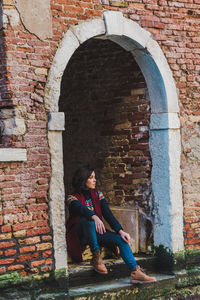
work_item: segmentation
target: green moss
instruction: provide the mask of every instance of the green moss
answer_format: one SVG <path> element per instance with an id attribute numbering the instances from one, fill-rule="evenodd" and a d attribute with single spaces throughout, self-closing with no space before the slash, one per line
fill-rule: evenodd
<path id="1" fill-rule="evenodd" d="M 3 289 L 8 287 L 25 285 L 29 285 L 30 287 L 45 286 L 51 284 L 49 285 L 57 287 L 56 286 L 60 287 L 60 285 L 67 287 L 68 275 L 67 271 L 63 268 L 52 272 L 51 273 L 39 274 L 35 274 L 27 276 L 21 276 L 19 272 L 14 272 L 6 274 L 0 276 L 0 289 Z"/>
<path id="2" fill-rule="evenodd" d="M 196 269 L 185 270 L 176 274 L 177 278 L 176 288 L 183 288 L 185 287 L 199 285 L 200 283 L 200 268 Z"/>
<path id="3" fill-rule="evenodd" d="M 183 251 L 179 251 L 175 253 L 174 254 L 174 269 L 177 270 L 185 269 L 186 265 L 185 256 L 185 250 L 181 250 Z"/>
<path id="4" fill-rule="evenodd" d="M 156 246 L 154 250 L 154 254 L 156 258 L 156 270 L 160 272 L 173 272 L 174 266 L 175 261 L 173 252 L 167 247 L 166 247 L 163 245 L 158 245 L 160 246 Z"/>
<path id="5" fill-rule="evenodd" d="M 200 250 L 190 250 L 186 249 L 185 253 L 185 257 L 186 267 L 188 269 L 192 267 L 199 266 L 200 266 Z"/>
<path id="6" fill-rule="evenodd" d="M 156 266 L 157 270 L 162 271 L 168 271 L 185 269 L 189 269 L 200 266 L 200 250 L 189 250 L 187 249 L 173 253 L 172 252 L 169 248 L 162 246 L 164 245 L 154 246 L 153 254 L 156 258 Z"/>
<path id="7" fill-rule="evenodd" d="M 13 272 L 11 273 L 0 275 L 0 283 L 2 281 L 9 280 L 13 280 L 19 278 L 19 273 L 17 272 Z"/>
<path id="8" fill-rule="evenodd" d="M 56 279 L 61 278 L 68 278 L 68 274 L 67 269 L 63 268 L 61 269 L 59 269 L 55 270 L 54 275 L 55 273 L 55 277 Z"/>

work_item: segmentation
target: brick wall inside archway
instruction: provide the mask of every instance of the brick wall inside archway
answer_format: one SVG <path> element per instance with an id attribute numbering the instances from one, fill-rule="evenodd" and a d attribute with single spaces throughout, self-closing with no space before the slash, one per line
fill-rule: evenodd
<path id="1" fill-rule="evenodd" d="M 99 188 L 104 191 L 109 202 L 118 205 L 129 205 L 133 207 L 137 205 L 147 210 L 151 189 L 150 183 L 151 161 L 149 150 L 149 123 L 150 113 L 148 93 L 144 78 L 132 55 L 116 44 L 108 40 L 90 39 L 79 47 L 70 60 L 63 75 L 59 110 L 65 112 L 66 118 L 66 129 L 63 135 L 66 195 L 71 189 L 71 178 L 74 171 L 80 164 L 89 162 L 97 169 Z"/>

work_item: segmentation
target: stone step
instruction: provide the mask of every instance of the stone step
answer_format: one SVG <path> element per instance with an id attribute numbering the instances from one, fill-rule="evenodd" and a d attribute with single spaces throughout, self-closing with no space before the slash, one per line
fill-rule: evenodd
<path id="1" fill-rule="evenodd" d="M 173 286 L 174 276 L 167 275 L 161 274 L 157 274 L 151 273 L 152 276 L 156 277 L 157 282 L 142 284 L 131 284 L 129 277 L 124 278 L 120 279 L 117 279 L 99 284 L 94 284 L 77 287 L 71 288 L 70 287 L 69 294 L 70 299 L 79 300 L 79 299 L 83 300 L 88 299 L 93 300 L 104 299 L 137 300 L 142 299 L 140 300 L 145 300 L 152 299 L 155 297 L 159 297 L 162 295 L 166 295 Z"/>
<path id="2" fill-rule="evenodd" d="M 183 270 L 175 271 L 173 275 L 157 273 L 158 272 L 148 272 L 149 275 L 153 276 L 158 280 L 155 282 L 149 283 L 131 284 L 130 281 L 129 276 L 118 278 L 112 278 L 112 280 L 107 281 L 103 281 L 103 278 L 101 283 L 95 283 L 91 284 L 87 283 L 74 287 L 69 287 L 69 299 L 76 300 L 136 300 L 155 300 L 178 299 L 188 300 L 189 299 L 200 300 L 200 267 L 196 267 L 196 268 L 188 270 L 184 269 Z"/>
<path id="3" fill-rule="evenodd" d="M 107 281 L 115 279 L 119 279 L 123 277 L 126 277 L 130 275 L 130 272 L 125 264 L 122 259 L 104 259 L 104 263 L 105 263 L 108 270 L 108 274 L 102 276 L 101 274 L 96 273 L 90 265 L 90 261 L 85 261 L 79 264 L 69 264 L 69 286 L 72 287 L 86 284 L 90 284 L 99 283 L 103 281 Z M 136 259 L 138 264 L 148 272 L 152 272 L 155 271 L 155 258 L 151 256 L 143 255 L 145 256 L 135 256 Z"/>

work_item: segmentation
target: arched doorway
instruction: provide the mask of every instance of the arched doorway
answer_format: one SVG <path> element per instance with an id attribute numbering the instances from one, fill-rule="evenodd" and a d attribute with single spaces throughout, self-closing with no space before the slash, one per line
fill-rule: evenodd
<path id="1" fill-rule="evenodd" d="M 84 42 L 94 37 L 111 40 L 133 55 L 145 78 L 150 98 L 151 109 L 150 128 L 150 137 L 149 141 L 152 163 L 151 181 L 152 189 L 152 201 L 154 216 L 154 243 L 158 245 L 162 244 L 169 247 L 175 252 L 183 249 L 183 229 L 182 200 L 180 178 L 180 135 L 178 113 L 178 102 L 176 90 L 172 75 L 166 60 L 159 46 L 150 36 L 151 35 L 134 22 L 123 17 L 120 12 L 106 12 L 104 15 L 104 21 L 100 19 L 95 19 L 73 27 L 66 34 L 57 52 L 52 66 L 50 72 L 48 82 L 46 88 L 45 101 L 46 109 L 50 112 L 49 133 L 49 141 L 52 163 L 52 175 L 50 189 L 52 223 L 54 235 L 54 245 L 56 264 L 56 269 L 64 267 L 63 261 L 66 256 L 64 225 L 64 194 L 63 171 L 62 140 L 62 133 L 64 120 L 62 111 L 59 113 L 58 104 L 60 93 L 61 80 L 67 64 L 77 48 Z"/>
<path id="2" fill-rule="evenodd" d="M 88 163 L 92 164 L 99 175 L 98 182 L 99 189 L 105 191 L 107 202 L 119 205 L 133 207 L 138 203 L 141 208 L 148 205 L 150 190 L 150 168 L 151 162 L 149 150 L 149 141 L 150 105 L 147 86 L 141 71 L 130 52 L 127 51 L 112 41 L 92 38 L 82 44 L 75 52 L 69 62 L 62 77 L 59 110 L 65 113 L 65 122 L 67 129 L 63 134 L 63 143 L 65 175 L 64 179 L 66 194 L 71 193 L 71 178 L 76 168 L 80 165 Z"/>

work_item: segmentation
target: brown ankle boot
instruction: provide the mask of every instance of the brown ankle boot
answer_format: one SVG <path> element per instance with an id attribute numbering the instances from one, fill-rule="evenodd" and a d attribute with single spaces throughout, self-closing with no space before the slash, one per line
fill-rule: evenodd
<path id="1" fill-rule="evenodd" d="M 137 266 L 136 271 L 132 271 L 131 274 L 131 275 L 130 279 L 131 283 L 148 283 L 156 281 L 157 280 L 153 277 L 151 277 L 147 275 L 141 270 L 140 266 Z"/>
<path id="2" fill-rule="evenodd" d="M 91 261 L 91 265 L 93 266 L 95 271 L 101 274 L 107 274 L 108 272 L 107 268 L 106 267 L 103 262 L 100 252 L 101 251 L 95 251 L 94 253 L 93 251 L 93 256 Z"/>

